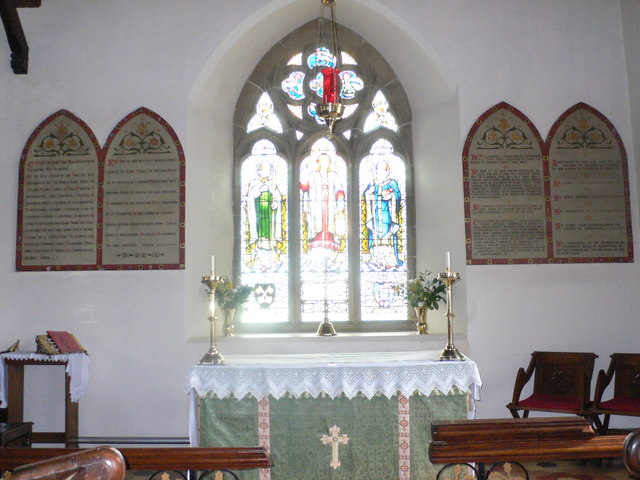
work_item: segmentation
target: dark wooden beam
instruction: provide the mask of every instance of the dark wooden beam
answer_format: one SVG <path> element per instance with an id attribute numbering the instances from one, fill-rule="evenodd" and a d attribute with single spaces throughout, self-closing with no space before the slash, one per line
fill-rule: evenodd
<path id="1" fill-rule="evenodd" d="M 41 0 L 15 0 L 15 4 L 17 8 L 37 8 L 41 6 Z"/>
<path id="2" fill-rule="evenodd" d="M 28 65 L 29 49 L 25 35 L 17 12 L 17 8 L 15 0 L 0 0 L 0 13 L 11 51 L 11 65 L 12 69 L 15 74 L 28 74 Z"/>

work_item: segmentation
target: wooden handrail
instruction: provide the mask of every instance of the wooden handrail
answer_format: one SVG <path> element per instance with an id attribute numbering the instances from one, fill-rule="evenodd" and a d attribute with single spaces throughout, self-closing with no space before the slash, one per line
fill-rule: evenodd
<path id="1" fill-rule="evenodd" d="M 128 470 L 219 470 L 224 469 L 233 470 L 263 468 L 268 468 L 272 466 L 269 456 L 263 447 L 246 447 L 194 448 L 190 447 L 178 448 L 123 448 L 118 450 L 124 455 Z M 0 470 L 13 470 L 22 465 L 84 450 L 76 448 L 0 448 Z"/>
<path id="2" fill-rule="evenodd" d="M 560 417 L 555 418 L 498 419 L 432 422 L 432 441 L 429 448 L 429 455 L 431 462 L 436 464 L 467 463 L 524 462 L 546 460 L 601 458 L 621 458 L 626 435 L 597 436 L 586 419 L 578 417 Z"/>
<path id="3" fill-rule="evenodd" d="M 439 445 L 432 443 L 430 449 L 430 458 L 433 463 L 473 463 L 478 462 L 487 463 L 513 461 L 524 462 L 547 460 L 582 459 L 597 458 L 621 458 L 626 435 L 612 435 L 610 436 L 599 436 L 586 440 L 559 440 L 542 442 L 535 440 L 512 442 L 506 442 L 490 445 L 472 445 L 466 444 L 459 450 L 453 450 L 448 446 Z"/>

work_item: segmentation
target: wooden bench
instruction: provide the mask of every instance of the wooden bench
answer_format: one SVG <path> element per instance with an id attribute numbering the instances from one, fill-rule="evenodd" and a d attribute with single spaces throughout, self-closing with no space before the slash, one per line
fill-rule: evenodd
<path id="1" fill-rule="evenodd" d="M 240 470 L 272 467 L 271 461 L 265 449 L 261 447 L 181 448 L 126 448 L 118 449 L 125 458 L 128 470 L 151 471 L 171 470 L 184 471 L 190 471 Z M 0 448 L 0 471 L 13 470 L 19 466 L 85 450 L 78 448 Z"/>
<path id="2" fill-rule="evenodd" d="M 486 479 L 498 464 L 516 464 L 526 472 L 520 462 L 551 460 L 599 458 L 622 458 L 625 435 L 598 436 L 586 419 L 579 417 L 553 417 L 551 418 L 525 418 L 474 420 L 440 421 L 432 423 L 432 439 L 429 449 L 429 458 L 433 464 L 445 464 L 438 474 L 438 479 L 443 471 L 453 465 L 467 465 L 475 471 L 479 480 Z M 489 463 L 493 464 L 487 471 L 484 465 Z"/>

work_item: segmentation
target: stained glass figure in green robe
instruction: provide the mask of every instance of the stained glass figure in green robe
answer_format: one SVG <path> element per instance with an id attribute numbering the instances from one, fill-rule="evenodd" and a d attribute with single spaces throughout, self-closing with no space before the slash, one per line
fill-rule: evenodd
<path id="1" fill-rule="evenodd" d="M 273 144 L 265 139 L 257 142 L 252 151 L 253 155 L 246 160 L 243 166 L 243 179 L 246 183 L 244 190 L 245 194 L 243 201 L 244 212 L 246 217 L 245 226 L 246 241 L 244 250 L 249 254 L 245 259 L 246 265 L 253 270 L 265 271 L 277 269 L 281 264 L 280 254 L 284 247 L 284 232 L 283 228 L 286 193 L 286 165 L 283 159 L 275 154 L 275 148 Z M 284 180 L 284 190 L 282 184 Z"/>

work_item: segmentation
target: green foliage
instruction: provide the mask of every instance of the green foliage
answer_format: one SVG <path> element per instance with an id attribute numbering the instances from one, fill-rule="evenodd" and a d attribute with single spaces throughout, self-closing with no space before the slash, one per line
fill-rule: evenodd
<path id="1" fill-rule="evenodd" d="M 430 310 L 439 309 L 439 302 L 446 302 L 445 296 L 446 290 L 446 285 L 437 276 L 429 280 L 427 277 L 432 273 L 429 271 L 425 271 L 418 274 L 417 278 L 408 281 L 405 291 L 405 297 L 411 307 L 425 307 Z"/>
<path id="2" fill-rule="evenodd" d="M 250 286 L 240 284 L 236 285 L 227 277 L 225 275 L 217 286 L 215 292 L 215 298 L 218 306 L 223 309 L 236 309 L 241 308 L 248 299 L 253 290 Z"/>

